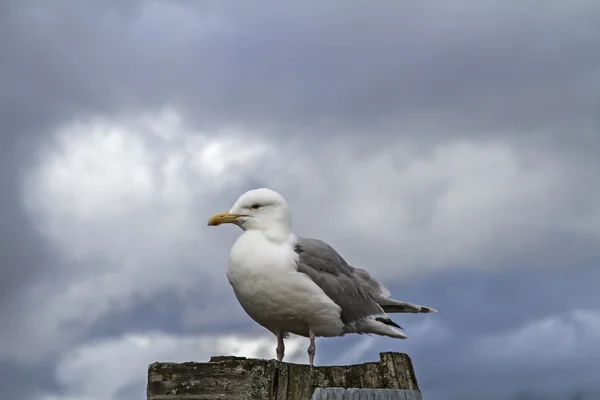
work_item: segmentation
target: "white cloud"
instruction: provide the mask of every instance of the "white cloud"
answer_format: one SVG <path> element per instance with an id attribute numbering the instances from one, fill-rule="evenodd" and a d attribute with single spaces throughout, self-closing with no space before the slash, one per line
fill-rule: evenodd
<path id="1" fill-rule="evenodd" d="M 182 207 L 189 206 L 193 196 L 214 195 L 229 183 L 235 182 L 241 173 L 269 151 L 269 147 L 261 141 L 250 141 L 242 136 L 249 134 L 230 129 L 209 133 L 195 132 L 183 124 L 180 115 L 169 109 L 152 117 L 146 114 L 137 119 L 120 121 L 98 117 L 88 121 L 76 121 L 58 129 L 53 146 L 42 149 L 42 163 L 29 179 L 26 193 L 29 206 L 35 214 L 52 224 L 45 233 L 52 239 L 65 232 L 57 232 L 52 229 L 61 229 L 66 219 L 80 223 L 103 223 L 109 218 L 121 218 L 136 214 L 145 214 L 165 203 Z"/>
<path id="2" fill-rule="evenodd" d="M 56 379 L 65 389 L 64 395 L 44 395 L 43 400 L 116 400 L 121 390 L 134 386 L 139 388 L 140 398 L 143 398 L 148 364 L 157 361 L 185 362 L 190 361 L 207 362 L 213 355 L 232 355 L 253 358 L 273 359 L 275 354 L 276 339 L 273 335 L 245 338 L 233 335 L 223 336 L 178 336 L 156 332 L 141 334 L 128 334 L 119 338 L 87 343 L 65 354 L 57 365 Z M 286 361 L 295 362 L 303 362 L 306 355 L 300 338 L 286 339 Z"/>

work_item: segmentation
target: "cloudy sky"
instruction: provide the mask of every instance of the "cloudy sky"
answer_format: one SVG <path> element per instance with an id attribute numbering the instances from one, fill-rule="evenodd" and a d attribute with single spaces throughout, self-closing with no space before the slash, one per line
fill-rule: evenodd
<path id="1" fill-rule="evenodd" d="M 0 398 L 23 400 L 145 400 L 146 367 L 151 361 L 204 361 L 216 353 L 274 358 L 275 338 L 248 318 L 236 301 L 225 275 L 229 249 L 239 233 L 236 227 L 207 228 L 206 220 L 212 213 L 227 210 L 244 190 L 266 185 L 282 193 L 291 205 L 296 233 L 329 241 L 353 265 L 365 268 L 386 282 L 394 297 L 435 307 L 440 314 L 395 316 L 410 336 L 408 341 L 353 336 L 318 340 L 317 365 L 346 364 L 377 360 L 379 351 L 408 352 L 427 400 L 599 399 L 598 371 L 600 363 L 600 4 L 593 0 L 405 2 L 267 2 L 148 0 L 143 1 L 5 0 L 0 3 L 0 261 Z M 306 340 L 290 339 L 287 358 L 306 363 Z"/>

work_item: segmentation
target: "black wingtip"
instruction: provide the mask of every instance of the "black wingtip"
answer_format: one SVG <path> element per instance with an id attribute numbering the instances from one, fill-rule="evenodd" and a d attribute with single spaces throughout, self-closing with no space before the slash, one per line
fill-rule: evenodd
<path id="1" fill-rule="evenodd" d="M 379 317 L 375 319 L 375 320 L 383 323 L 387 325 L 395 327 L 400 329 L 404 331 L 404 328 L 403 328 L 399 325 L 393 321 L 389 318 L 385 318 Z"/>

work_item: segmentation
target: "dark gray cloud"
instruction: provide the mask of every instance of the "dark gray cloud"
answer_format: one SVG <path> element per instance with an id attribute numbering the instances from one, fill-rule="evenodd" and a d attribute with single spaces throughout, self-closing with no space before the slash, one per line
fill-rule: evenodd
<path id="1" fill-rule="evenodd" d="M 589 132 L 597 121 L 596 112 L 598 101 L 595 72 L 600 61 L 595 40 L 598 34 L 597 11 L 593 2 L 582 2 L 581 9 L 556 3 L 536 2 L 511 6 L 492 0 L 475 5 L 467 1 L 434 8 L 399 4 L 374 6 L 366 13 L 361 4 L 355 2 L 344 7 L 302 7 L 269 5 L 231 8 L 209 2 L 191 8 L 187 3 L 157 1 L 124 5 L 113 2 L 97 4 L 62 1 L 52 7 L 33 1 L 13 4 L 3 37 L 10 55 L 3 68 L 10 77 L 9 93 L 13 94 L 11 114 L 37 118 L 54 118 L 59 112 L 68 115 L 84 110 L 95 111 L 154 106 L 175 101 L 206 126 L 228 120 L 281 130 L 294 125 L 303 131 L 322 130 L 347 133 L 379 125 L 404 132 L 457 123 L 455 130 L 561 130 L 571 126 Z"/>
<path id="2" fill-rule="evenodd" d="M 451 273 L 424 280 L 417 285 L 395 288 L 403 297 L 432 302 L 439 305 L 440 313 L 436 318 L 442 326 L 452 332 L 452 338 L 442 343 L 415 346 L 410 352 L 422 386 L 438 398 L 475 398 L 483 396 L 500 399 L 520 390 L 557 393 L 561 395 L 579 390 L 597 392 L 600 388 L 585 376 L 600 365 L 597 352 L 587 347 L 588 357 L 580 357 L 575 349 L 571 350 L 573 356 L 556 354 L 549 355 L 549 363 L 543 362 L 540 355 L 533 357 L 525 351 L 512 353 L 509 335 L 520 331 L 532 321 L 568 315 L 574 309 L 596 309 L 600 298 L 593 288 L 599 274 L 596 264 L 566 269 L 516 268 L 505 270 Z M 510 353 L 506 360 L 499 361 L 486 354 L 477 355 L 477 341 L 493 335 L 506 336 L 506 340 L 497 340 L 495 352 L 505 352 Z M 564 339 L 564 331 L 556 327 L 552 336 L 556 346 L 560 347 Z M 416 318 L 407 316 L 404 324 L 410 336 L 410 325 Z M 570 340 L 585 340 L 578 337 Z M 427 340 L 419 337 L 416 341 Z M 382 352 L 386 346 L 380 346 Z"/>
<path id="3" fill-rule="evenodd" d="M 20 290 L 35 278 L 49 274 L 45 267 L 53 265 L 55 258 L 54 254 L 30 226 L 29 221 L 23 210 L 20 197 L 19 171 L 31 162 L 25 149 L 20 147 L 16 137 L 3 133 L 0 137 L 0 199 L 0 218 L 2 229 L 0 229 L 0 268 L 2 275 L 0 282 L 0 318 L 6 321 L 5 328 L 10 330 L 14 309 L 15 302 L 19 301 Z"/>
<path id="4" fill-rule="evenodd" d="M 388 272 L 396 256 L 354 232 L 350 213 L 322 235 L 349 256 L 371 264 L 360 266 L 389 273 L 392 290 L 400 298 L 437 307 L 441 312 L 425 322 L 418 316 L 397 317 L 412 338 L 402 343 L 381 339 L 356 356 L 356 362 L 376 358 L 376 352 L 391 349 L 410 353 L 423 388 L 432 399 L 479 398 L 493 391 L 499 400 L 552 393 L 592 396 L 600 390 L 590 372 L 600 367 L 600 353 L 581 349 L 593 342 L 591 317 L 577 312 L 598 309 L 598 208 L 599 128 L 600 8 L 595 1 L 580 1 L 577 7 L 558 2 L 459 1 L 444 5 L 346 2 L 344 6 L 257 2 L 232 6 L 221 2 L 148 1 L 144 2 L 10 1 L 0 2 L 0 272 L 0 343 L 0 382 L 7 398 L 33 399 L 41 392 L 70 393 L 70 382 L 59 384 L 56 370 L 66 352 L 132 332 L 162 331 L 171 334 L 259 333 L 263 331 L 244 316 L 224 277 L 226 250 L 234 235 L 220 229 L 198 245 L 193 237 L 174 235 L 168 247 L 156 249 L 165 220 L 194 219 L 201 234 L 207 216 L 229 206 L 241 192 L 252 187 L 275 185 L 289 195 L 303 233 L 318 235 L 311 225 L 331 214 L 318 192 L 360 175 L 360 154 L 378 154 L 396 142 L 427 158 L 448 143 L 505 143 L 513 150 L 518 170 L 507 189 L 524 184 L 519 179 L 541 171 L 525 183 L 541 185 L 535 201 L 518 203 L 516 221 L 498 221 L 507 193 L 493 193 L 498 206 L 474 215 L 503 226 L 484 246 L 463 250 L 464 243 L 451 243 L 447 249 L 431 248 L 426 252 L 469 253 L 404 284 Z M 38 156 L 51 149 L 65 152 L 54 140 L 54 130 L 75 119 L 90 120 L 96 115 L 125 119 L 138 112 L 156 113 L 164 105 L 176 108 L 197 132 L 217 137 L 213 130 L 231 122 L 255 134 L 246 143 L 265 138 L 274 140 L 277 155 L 314 155 L 312 167 L 326 175 L 337 159 L 357 161 L 347 176 L 330 176 L 318 183 L 294 172 L 280 170 L 284 161 L 270 155 L 238 174 L 240 179 L 214 193 L 203 187 L 194 195 L 190 213 L 160 219 L 160 212 L 187 207 L 159 204 L 152 212 L 84 224 L 65 212 L 63 225 L 46 225 L 81 247 L 82 257 L 67 260 L 52 240 L 40 233 L 38 215 L 29 211 L 24 200 L 25 177 L 38 167 L 49 168 Z M 492 348 L 543 320 L 580 344 L 540 361 L 527 352 L 499 358 Z M 443 181 L 432 190 L 417 184 L 436 176 L 418 173 L 402 187 L 423 193 L 386 192 L 400 203 L 407 196 L 415 230 L 433 223 L 445 196 L 463 181 Z M 40 352 L 54 349 L 46 359 L 23 362 L 26 351 L 7 354 L 21 340 L 34 340 L 36 328 L 51 327 L 47 342 L 33 343 Z M 161 289 L 151 284 L 154 265 L 169 246 L 173 272 L 183 275 Z M 362 337 L 321 340 L 318 361 L 337 360 L 341 349 L 361 346 Z M 146 143 L 161 170 L 171 155 L 164 141 L 153 138 Z M 118 237 L 145 257 L 119 247 L 126 257 L 116 268 L 108 244 L 122 245 Z M 115 396 L 143 398 L 143 381 L 129 382 Z M 149 266 L 111 280 L 97 271 L 123 271 L 140 260 Z M 471 221 L 467 218 L 452 222 L 456 236 L 468 235 Z M 176 282 L 184 281 L 202 255 L 194 288 Z M 85 308 L 91 291 L 106 299 L 104 306 Z M 390 153 L 391 165 L 409 162 L 403 152 Z M 476 199 L 478 186 L 476 181 L 461 192 Z M 384 186 L 401 185 L 395 174 Z M 477 348 L 490 352 L 489 360 L 478 356 Z M 430 164 L 426 168 L 446 168 L 448 164 Z M 178 175 L 193 183 L 196 175 Z M 515 165 L 498 162 L 498 170 Z M 114 294 L 136 291 L 129 297 Z M 423 167 L 419 158 L 412 169 Z M 348 206 L 341 197 L 337 207 Z M 355 157 L 346 157 L 342 146 Z"/>
<path id="5" fill-rule="evenodd" d="M 55 382 L 52 372 L 54 366 L 50 363 L 43 363 L 33 368 L 17 368 L 14 364 L 6 363 L 0 363 L 0 373 L 2 377 L 3 386 L 0 390 L 0 395 L 5 398 L 11 398 L 27 400 L 36 400 L 39 393 L 57 392 L 62 388 Z"/>

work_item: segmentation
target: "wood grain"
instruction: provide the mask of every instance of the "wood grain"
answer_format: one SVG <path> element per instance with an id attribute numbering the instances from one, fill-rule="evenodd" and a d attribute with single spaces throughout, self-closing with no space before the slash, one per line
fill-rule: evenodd
<path id="1" fill-rule="evenodd" d="M 408 355 L 401 353 L 380 353 L 380 361 L 346 366 L 310 367 L 302 364 L 280 363 L 274 360 L 252 359 L 222 356 L 212 357 L 208 363 L 187 362 L 183 363 L 154 363 L 149 366 L 147 393 L 148 400 L 274 400 L 310 400 L 316 388 L 402 389 L 420 394 L 411 359 Z M 365 395 L 371 396 L 374 392 L 365 390 Z M 403 399 L 412 397 L 388 397 Z M 359 399 L 363 397 L 347 397 Z"/>

